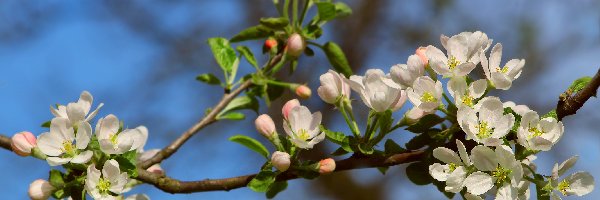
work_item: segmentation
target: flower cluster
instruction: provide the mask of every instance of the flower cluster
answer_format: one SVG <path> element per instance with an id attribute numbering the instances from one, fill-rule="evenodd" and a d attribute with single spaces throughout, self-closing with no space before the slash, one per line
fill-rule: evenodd
<path id="1" fill-rule="evenodd" d="M 35 157 L 46 160 L 50 166 L 62 166 L 67 169 L 64 173 L 57 170 L 52 170 L 49 180 L 37 180 L 31 184 L 29 194 L 32 199 L 46 199 L 52 196 L 56 198 L 62 198 L 72 195 L 82 195 L 65 193 L 68 191 L 85 191 L 95 199 L 116 199 L 132 187 L 130 178 L 136 174 L 136 162 L 143 157 L 149 157 L 143 149 L 148 136 L 148 131 L 146 127 L 140 126 L 133 129 L 124 129 L 117 117 L 111 114 L 98 120 L 94 129 L 92 129 L 91 122 L 103 105 L 99 105 L 94 111 L 90 112 L 93 101 L 92 94 L 83 90 L 78 101 L 55 107 L 51 107 L 51 113 L 55 116 L 48 124 L 49 132 L 42 133 L 37 138 L 29 132 L 21 132 L 12 137 L 13 151 L 22 156 L 32 155 Z M 150 172 L 162 173 L 162 169 L 158 166 L 149 167 Z M 144 195 L 132 196 L 138 199 L 149 199 Z"/>

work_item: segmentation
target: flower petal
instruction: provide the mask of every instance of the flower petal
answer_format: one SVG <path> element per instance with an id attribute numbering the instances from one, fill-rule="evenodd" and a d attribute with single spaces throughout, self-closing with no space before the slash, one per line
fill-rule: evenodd
<path id="1" fill-rule="evenodd" d="M 493 187 L 493 181 L 491 176 L 483 172 L 479 171 L 478 171 L 471 174 L 464 180 L 464 184 L 467 188 L 467 192 L 468 192 L 474 195 L 480 195 L 485 193 Z"/>
<path id="2" fill-rule="evenodd" d="M 487 147 L 479 145 L 474 147 L 471 152 L 471 158 L 473 161 L 473 163 L 477 169 L 484 171 L 492 171 L 496 168 L 498 163 L 496 159 L 497 159 L 494 151 L 491 149 Z"/>
<path id="3" fill-rule="evenodd" d="M 86 163 L 90 160 L 93 155 L 93 152 L 89 150 L 87 151 L 82 152 L 74 157 L 73 158 L 70 162 L 73 163 L 79 164 Z"/>
<path id="4" fill-rule="evenodd" d="M 445 163 L 450 164 L 450 163 L 459 164 L 459 165 L 462 163 L 460 157 L 454 151 L 444 147 L 437 147 L 437 148 L 433 150 L 433 156 L 439 160 Z"/>

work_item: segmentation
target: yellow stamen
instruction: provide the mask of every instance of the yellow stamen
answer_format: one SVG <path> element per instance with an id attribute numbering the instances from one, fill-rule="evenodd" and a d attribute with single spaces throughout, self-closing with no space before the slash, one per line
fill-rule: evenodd
<path id="1" fill-rule="evenodd" d="M 509 69 L 505 64 L 505 66 L 501 68 L 499 67 L 496 68 L 497 73 L 498 72 L 505 73 L 507 73 Z"/>
<path id="2" fill-rule="evenodd" d="M 466 93 L 463 97 L 462 95 L 461 101 L 462 99 L 462 104 L 465 105 L 470 106 L 468 107 L 473 107 L 473 99 L 474 101 L 473 97 L 467 94 Z"/>
<path id="3" fill-rule="evenodd" d="M 475 127 L 479 130 L 478 131 L 477 136 L 482 139 L 487 138 L 489 138 L 492 134 L 493 131 L 491 127 L 488 127 L 488 126 L 487 122 L 480 122 L 480 124 Z"/>
<path id="4" fill-rule="evenodd" d="M 570 185 L 568 181 L 566 180 L 562 180 L 558 185 L 558 189 L 562 194 L 566 196 L 567 190 L 570 189 Z"/>
<path id="5" fill-rule="evenodd" d="M 451 55 L 448 59 L 448 61 L 447 65 L 450 70 L 452 70 L 457 66 L 461 63 L 460 62 L 456 57 L 452 56 Z"/>
<path id="6" fill-rule="evenodd" d="M 433 94 L 431 92 L 424 92 L 421 98 L 421 101 L 424 102 L 434 102 L 438 100 L 433 96 Z"/>
<path id="7" fill-rule="evenodd" d="M 299 129 L 297 134 L 298 138 L 305 141 L 309 139 L 310 139 L 310 135 L 309 135 L 307 130 L 303 129 Z"/>
<path id="8" fill-rule="evenodd" d="M 110 189 L 111 185 L 110 181 L 103 178 L 100 178 L 96 187 L 99 191 L 99 193 L 104 194 L 108 194 Z"/>
<path id="9" fill-rule="evenodd" d="M 497 167 L 492 173 L 492 176 L 497 178 L 495 183 L 499 185 L 505 181 L 506 181 L 510 178 L 508 177 L 512 172 L 512 170 L 503 168 L 504 167 L 498 166 Z"/>

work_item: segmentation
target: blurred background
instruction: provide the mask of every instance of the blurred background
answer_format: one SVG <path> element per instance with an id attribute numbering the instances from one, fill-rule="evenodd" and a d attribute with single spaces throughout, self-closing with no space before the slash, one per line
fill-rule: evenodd
<path id="1" fill-rule="evenodd" d="M 48 106 L 76 101 L 82 90 L 89 90 L 94 96 L 94 107 L 101 102 L 106 103 L 97 118 L 113 113 L 129 127 L 146 125 L 151 133 L 145 149 L 162 148 L 193 124 L 203 115 L 205 109 L 215 104 L 222 95 L 222 89 L 195 81 L 195 76 L 202 73 L 221 74 L 205 41 L 210 37 L 230 37 L 245 28 L 258 23 L 258 18 L 278 15 L 270 1 L 244 1 L 240 0 L 210 1 L 34 1 L 4 0 L 0 3 L 0 133 L 10 136 L 19 131 L 28 130 L 37 135 L 46 130 L 39 125 L 52 117 Z M 346 2 L 353 8 L 353 15 L 324 26 L 324 36 L 318 42 L 335 41 L 343 47 L 356 74 L 362 74 L 369 68 L 380 68 L 387 72 L 392 65 L 405 62 L 418 46 L 434 45 L 440 48 L 439 34 L 452 35 L 465 31 L 480 30 L 504 46 L 503 62 L 511 58 L 526 58 L 526 65 L 521 77 L 513 83 L 511 90 L 492 93 L 504 100 L 528 105 L 539 113 L 545 113 L 555 107 L 558 96 L 578 77 L 595 74 L 600 64 L 600 1 L 584 0 L 537 0 L 473 1 L 461 0 L 359 1 Z M 246 112 L 248 119 L 238 122 L 219 122 L 203 130 L 182 147 L 179 152 L 161 164 L 168 175 L 181 180 L 198 180 L 210 178 L 222 178 L 256 173 L 264 161 L 261 156 L 227 140 L 231 135 L 244 134 L 265 141 L 254 129 L 255 112 Z M 384 177 L 374 168 L 332 174 L 313 180 L 290 180 L 288 189 L 278 195 L 277 199 L 440 199 L 446 198 L 433 185 L 417 186 L 407 180 L 403 166 L 392 167 Z M 551 152 L 539 154 L 538 163 L 540 173 L 549 174 L 554 163 L 561 162 L 573 155 L 580 155 L 580 162 L 570 171 L 589 170 L 596 178 L 600 178 L 600 125 L 600 100 L 593 98 L 576 115 L 565 118 L 565 136 Z M 47 179 L 49 167 L 45 162 L 30 158 L 21 158 L 8 151 L 0 151 L 0 190 L 4 199 L 26 199 L 29 183 L 38 178 Z M 284 79 L 307 84 L 313 89 L 313 98 L 302 102 L 313 111 L 320 110 L 325 113 L 323 123 L 331 129 L 344 131 L 343 119 L 317 97 L 318 76 L 328 70 L 329 65 L 322 52 L 316 51 L 315 57 L 302 57 L 295 76 Z M 264 199 L 264 194 L 243 188 L 230 191 L 172 195 L 146 185 L 134 189 L 132 193 L 146 193 L 153 199 Z M 278 125 L 282 102 L 296 97 L 287 90 L 285 95 L 268 108 L 262 102 L 260 113 L 271 113 Z M 317 160 L 325 157 L 335 149 L 329 142 L 323 142 L 303 157 Z M 265 62 L 266 56 L 260 56 L 262 41 L 244 42 L 252 49 L 260 62 Z M 388 136 L 402 145 L 413 135 L 402 130 Z M 600 193 L 597 188 L 584 199 L 600 199 Z M 252 68 L 244 62 L 241 67 L 241 73 L 251 72 Z M 356 101 L 355 106 L 364 113 L 365 107 Z"/>

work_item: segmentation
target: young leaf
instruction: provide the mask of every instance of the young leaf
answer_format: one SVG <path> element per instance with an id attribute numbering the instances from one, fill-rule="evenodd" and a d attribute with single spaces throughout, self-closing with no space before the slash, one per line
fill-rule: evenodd
<path id="1" fill-rule="evenodd" d="M 423 133 L 425 132 L 434 126 L 444 121 L 445 119 L 438 116 L 434 114 L 430 114 L 423 117 L 416 123 L 405 129 L 414 133 Z"/>
<path id="2" fill-rule="evenodd" d="M 243 41 L 256 39 L 265 38 L 271 35 L 271 29 L 262 25 L 257 25 L 259 26 L 254 26 L 241 31 L 241 32 L 231 38 L 230 42 L 239 42 Z"/>
<path id="3" fill-rule="evenodd" d="M 574 81 L 568 89 L 571 93 L 576 93 L 583 89 L 584 87 L 588 85 L 588 84 L 592 79 L 592 77 L 586 76 L 581 78 L 580 78 Z"/>
<path id="4" fill-rule="evenodd" d="M 285 27 L 289 24 L 289 22 L 288 18 L 282 17 L 278 17 L 280 18 L 261 18 L 260 20 L 260 24 L 266 27 L 273 29 L 281 29 Z"/>
<path id="5" fill-rule="evenodd" d="M 389 139 L 385 141 L 385 154 L 389 155 L 394 154 L 406 152 L 407 150 L 403 148 L 395 142 L 393 140 Z"/>
<path id="6" fill-rule="evenodd" d="M 137 150 L 133 150 L 122 154 L 116 157 L 115 160 L 119 163 L 119 167 L 121 171 L 126 172 L 128 173 L 130 177 L 137 177 L 137 166 L 136 168 L 137 159 L 136 161 L 137 155 Z"/>
<path id="7" fill-rule="evenodd" d="M 50 184 L 56 188 L 60 188 L 64 186 L 65 184 L 63 177 L 63 173 L 58 170 L 54 169 L 52 169 L 49 173 L 49 180 Z"/>
<path id="8" fill-rule="evenodd" d="M 233 70 L 234 64 L 236 62 L 237 56 L 235 52 L 231 46 L 230 45 L 228 40 L 224 38 L 209 38 L 208 40 L 208 44 L 209 44 L 214 55 L 214 57 L 219 65 L 227 74 L 231 74 Z"/>
<path id="9" fill-rule="evenodd" d="M 428 134 L 423 133 L 418 135 L 413 138 L 408 142 L 405 145 L 408 150 L 416 150 L 421 148 L 429 144 L 432 140 Z"/>
<path id="10" fill-rule="evenodd" d="M 204 73 L 206 74 L 201 74 L 196 77 L 196 80 L 212 85 L 219 85 L 221 83 L 219 79 L 214 75 L 209 73 Z"/>
<path id="11" fill-rule="evenodd" d="M 225 119 L 232 120 L 241 120 L 245 119 L 245 115 L 243 113 L 237 112 L 230 112 L 225 114 L 217 116 L 218 121 L 219 120 Z"/>
<path id="12" fill-rule="evenodd" d="M 322 34 L 323 32 L 321 28 L 317 25 L 308 25 L 307 27 L 303 29 L 303 35 L 306 39 L 313 40 L 319 38 Z"/>
<path id="13" fill-rule="evenodd" d="M 272 184 L 268 190 L 267 189 L 266 196 L 269 200 L 270 199 L 274 198 L 276 195 L 282 191 L 284 191 L 287 187 L 288 186 L 287 181 L 279 181 L 281 182 L 276 182 Z"/>
<path id="14" fill-rule="evenodd" d="M 330 63 L 335 70 L 342 73 L 343 74 L 347 77 L 351 76 L 353 73 L 345 55 L 341 49 L 336 43 L 332 42 L 328 42 L 323 45 L 323 50 L 327 57 Z"/>
<path id="15" fill-rule="evenodd" d="M 249 188 L 256 192 L 266 192 L 275 181 L 276 175 L 276 173 L 269 170 L 264 170 L 260 172 L 247 184 Z"/>
<path id="16" fill-rule="evenodd" d="M 255 58 L 253 54 L 250 49 L 246 46 L 239 46 L 235 49 L 239 52 L 245 57 L 248 62 L 249 63 L 257 69 L 259 68 L 259 67 Z"/>
<path id="17" fill-rule="evenodd" d="M 344 3 L 342 2 L 339 2 L 335 3 L 335 8 L 337 16 L 338 17 L 344 17 L 348 16 L 352 14 L 352 11 L 350 7 Z"/>
<path id="18" fill-rule="evenodd" d="M 51 122 L 52 121 L 48 121 L 44 122 L 42 125 L 41 123 L 41 127 L 48 128 L 50 128 Z"/>
<path id="19" fill-rule="evenodd" d="M 318 9 L 318 15 L 320 20 L 323 21 L 327 21 L 335 18 L 337 14 L 336 10 L 336 6 L 332 3 L 328 2 L 318 2 L 316 3 L 315 3 Z"/>
<path id="20" fill-rule="evenodd" d="M 352 150 L 349 145 L 349 139 L 344 133 L 340 132 L 334 132 L 327 129 L 322 126 L 320 126 L 321 130 L 325 133 L 327 138 L 331 141 L 341 146 L 344 150 L 348 152 L 352 152 Z"/>
<path id="21" fill-rule="evenodd" d="M 245 146 L 254 151 L 260 154 L 266 158 L 267 159 L 269 159 L 269 153 L 265 146 L 258 141 L 254 139 L 247 136 L 241 135 L 237 135 L 230 137 L 229 140 L 240 144 Z"/>
<path id="22" fill-rule="evenodd" d="M 426 163 L 422 162 L 414 162 L 407 166 L 406 170 L 406 174 L 409 179 L 410 180 L 417 185 L 426 185 L 431 183 L 432 179 L 428 172 L 428 170 L 424 170 L 424 169 L 428 169 L 429 167 Z"/>
<path id="23" fill-rule="evenodd" d="M 230 111 L 245 109 L 250 109 L 256 112 L 258 112 L 259 104 L 257 100 L 253 97 L 247 96 L 242 96 L 234 99 L 220 112 L 219 116 L 224 114 Z"/>
<path id="24" fill-rule="evenodd" d="M 344 148 L 340 147 L 332 153 L 330 154 L 333 156 L 339 156 L 344 155 L 350 152 L 348 150 L 347 152 Z"/>

